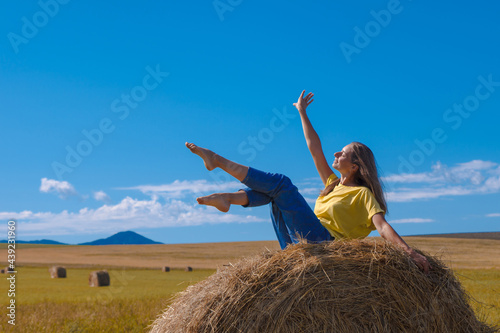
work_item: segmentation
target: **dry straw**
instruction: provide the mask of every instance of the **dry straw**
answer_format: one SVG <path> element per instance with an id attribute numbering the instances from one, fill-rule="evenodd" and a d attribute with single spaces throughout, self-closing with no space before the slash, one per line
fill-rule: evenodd
<path id="1" fill-rule="evenodd" d="M 89 285 L 92 287 L 110 286 L 110 278 L 109 273 L 105 270 L 101 271 L 94 271 L 89 274 Z"/>
<path id="2" fill-rule="evenodd" d="M 64 267 L 58 266 L 53 266 L 49 268 L 49 271 L 51 278 L 66 278 L 67 274 L 66 275 L 66 270 Z"/>
<path id="3" fill-rule="evenodd" d="M 433 268 L 429 275 L 424 275 L 401 249 L 385 242 L 364 240 L 292 245 L 285 250 L 244 259 L 219 271 L 205 280 L 189 287 L 177 296 L 175 300 L 153 324 L 151 332 L 254 332 L 258 333 L 273 332 L 289 333 L 294 332 L 453 332 L 495 332 L 494 328 L 489 327 L 477 319 L 469 304 L 469 298 L 450 270 L 436 258 L 427 256 Z"/>

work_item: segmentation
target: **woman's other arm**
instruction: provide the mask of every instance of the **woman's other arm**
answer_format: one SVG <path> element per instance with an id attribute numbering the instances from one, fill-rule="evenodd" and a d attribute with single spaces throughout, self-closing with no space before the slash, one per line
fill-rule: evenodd
<path id="1" fill-rule="evenodd" d="M 411 248 L 407 244 L 397 233 L 392 227 L 385 219 L 382 213 L 378 213 L 372 217 L 372 221 L 380 235 L 385 239 L 390 242 L 400 246 L 404 251 L 408 253 L 417 266 L 421 269 L 427 274 L 431 268 L 431 267 L 427 259 L 422 255 L 418 253 Z"/>
<path id="2" fill-rule="evenodd" d="M 305 98 L 304 96 L 305 90 L 303 90 L 297 102 L 293 104 L 298 110 L 301 119 L 303 130 L 307 145 L 312 156 L 316 167 L 322 181 L 326 186 L 327 179 L 333 172 L 328 163 L 324 155 L 319 137 L 313 127 L 307 115 L 306 110 L 309 105 L 313 102 L 312 98 L 314 95 L 313 93 L 309 93 Z"/>

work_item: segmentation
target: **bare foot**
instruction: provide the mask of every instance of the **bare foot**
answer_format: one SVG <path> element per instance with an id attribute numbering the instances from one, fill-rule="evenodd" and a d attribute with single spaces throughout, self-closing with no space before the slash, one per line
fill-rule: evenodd
<path id="1" fill-rule="evenodd" d="M 200 204 L 212 206 L 223 212 L 228 212 L 230 207 L 230 203 L 228 199 L 226 198 L 224 194 L 218 193 L 211 195 L 197 198 L 198 203 Z"/>
<path id="2" fill-rule="evenodd" d="M 215 158 L 217 155 L 213 152 L 210 150 L 196 146 L 195 144 L 186 142 L 185 144 L 187 148 L 189 148 L 191 152 L 201 157 L 203 160 L 206 168 L 210 171 L 216 168 L 217 167 L 216 163 Z"/>

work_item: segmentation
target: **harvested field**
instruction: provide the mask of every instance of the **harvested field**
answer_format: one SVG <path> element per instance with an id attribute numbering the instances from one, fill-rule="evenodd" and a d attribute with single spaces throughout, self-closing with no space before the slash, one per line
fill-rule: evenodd
<path id="1" fill-rule="evenodd" d="M 32 266 L 60 265 L 67 267 L 90 267 L 94 266 L 122 268 L 121 267 L 158 269 L 168 263 L 170 268 L 184 269 L 187 265 L 196 269 L 214 269 L 244 256 L 259 254 L 266 250 L 279 250 L 278 241 L 260 241 L 258 242 L 241 242 L 159 245 L 119 245 L 97 246 L 70 246 L 18 245 L 17 256 L 17 264 Z M 414 237 L 403 237 L 409 244 L 438 257 L 454 269 L 500 269 L 500 241 L 487 239 L 465 239 Z"/>
<path id="2" fill-rule="evenodd" d="M 16 247 L 22 254 L 22 260 L 18 260 L 17 281 L 19 290 L 16 294 L 19 314 L 17 325 L 24 332 L 107 332 L 143 332 L 166 307 L 170 303 L 172 294 L 183 290 L 188 286 L 211 275 L 216 267 L 234 263 L 243 256 L 261 254 L 266 248 L 279 249 L 277 242 L 190 244 L 153 246 L 156 252 L 150 256 L 146 250 L 151 246 L 64 246 L 21 244 Z M 447 239 L 418 237 L 407 237 L 406 241 L 424 250 L 442 257 L 448 264 L 452 264 L 454 273 L 473 298 L 472 305 L 476 313 L 491 325 L 500 323 L 500 265 L 499 261 L 500 241 Z M 90 288 L 88 284 L 89 272 L 100 269 L 108 269 L 113 283 L 106 288 Z M 66 266 L 68 274 L 66 279 L 51 279 L 46 269 L 62 260 L 71 263 Z M 135 251 L 143 252 L 138 255 L 148 261 L 145 269 L 134 269 L 142 264 Z M 0 278 L 0 288 L 8 291 L 8 280 Z M 0 325 L 0 331 L 10 331 L 10 326 L 4 320 Z M 6 292 L 0 299 L 0 305 L 5 305 L 8 300 Z M 162 273 L 160 268 L 167 265 L 172 269 L 169 273 Z M 0 244 L 0 252 L 6 257 L 6 244 Z M 193 266 L 193 272 L 184 272 L 184 268 L 189 265 Z M 39 262 L 34 265 L 26 265 L 27 259 Z M 201 266 L 214 268 L 209 270 L 198 269 L 197 262 Z M 91 264 L 97 257 L 102 264 Z M 176 254 L 181 254 L 185 260 L 177 259 Z M 172 260 L 176 260 L 175 266 L 170 267 Z M 117 260 L 120 265 L 112 265 Z M 464 247 L 474 252 L 469 253 Z"/>

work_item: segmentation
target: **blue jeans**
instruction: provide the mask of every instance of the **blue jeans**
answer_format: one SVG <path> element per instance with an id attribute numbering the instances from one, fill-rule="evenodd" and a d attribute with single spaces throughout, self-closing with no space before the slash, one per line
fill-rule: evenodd
<path id="1" fill-rule="evenodd" d="M 333 238 L 327 230 L 321 223 L 296 187 L 286 175 L 263 172 L 250 167 L 247 175 L 242 183 L 249 187 L 243 190 L 247 193 L 249 203 L 243 207 L 252 207 L 265 205 L 271 202 L 271 217 L 276 234 L 281 247 L 283 250 L 288 244 L 297 243 L 299 236 L 311 242 L 319 242 L 333 240 Z"/>

